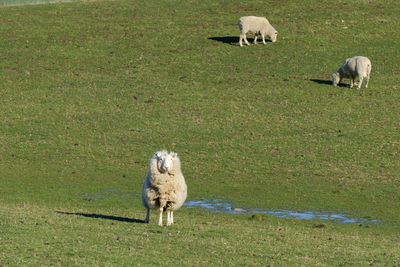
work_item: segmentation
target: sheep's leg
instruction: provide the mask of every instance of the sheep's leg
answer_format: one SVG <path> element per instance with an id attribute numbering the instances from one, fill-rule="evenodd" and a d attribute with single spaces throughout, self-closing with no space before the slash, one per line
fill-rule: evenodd
<path id="1" fill-rule="evenodd" d="M 262 38 L 263 44 L 266 45 L 265 39 L 265 35 L 263 34 L 261 34 Z"/>
<path id="2" fill-rule="evenodd" d="M 168 209 L 166 213 L 167 213 L 167 221 L 166 225 L 169 226 L 170 224 L 170 212 Z"/>
<path id="3" fill-rule="evenodd" d="M 360 75 L 359 77 L 359 81 L 357 89 L 360 89 L 362 85 L 363 79 L 363 75 Z"/>
<path id="4" fill-rule="evenodd" d="M 257 44 L 257 35 L 255 35 L 254 40 L 254 44 Z"/>
<path id="5" fill-rule="evenodd" d="M 164 225 L 162 223 L 162 219 L 163 209 L 162 207 L 158 210 L 160 211 L 158 225 L 160 226 Z"/>
<path id="6" fill-rule="evenodd" d="M 242 43 L 243 37 L 242 33 L 240 36 L 239 44 L 242 48 L 243 45 Z"/>
<path id="7" fill-rule="evenodd" d="M 172 224 L 171 221 L 171 211 L 169 210 L 167 210 L 167 226 L 170 226 Z"/>
<path id="8" fill-rule="evenodd" d="M 171 225 L 174 224 L 173 216 L 173 212 L 171 209 L 170 214 L 171 212 L 170 217 L 171 221 Z"/>
<path id="9" fill-rule="evenodd" d="M 149 216 L 150 210 L 151 209 L 147 208 L 146 218 L 145 219 L 145 223 L 149 223 Z"/>
<path id="10" fill-rule="evenodd" d="M 368 86 L 369 78 L 370 78 L 368 73 L 366 77 L 366 81 L 365 88 L 369 87 Z"/>
<path id="11" fill-rule="evenodd" d="M 249 46 L 250 45 L 247 39 L 246 34 L 243 34 L 243 38 L 247 46 Z"/>
<path id="12" fill-rule="evenodd" d="M 352 88 L 354 83 L 354 81 L 352 77 L 350 77 L 350 88 Z"/>

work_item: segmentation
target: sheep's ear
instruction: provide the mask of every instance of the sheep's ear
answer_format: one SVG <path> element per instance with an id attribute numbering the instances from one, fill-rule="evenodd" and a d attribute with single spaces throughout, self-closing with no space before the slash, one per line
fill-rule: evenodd
<path id="1" fill-rule="evenodd" d="M 172 153 L 172 157 L 175 158 L 178 156 L 177 153 L 171 152 Z"/>
<path id="2" fill-rule="evenodd" d="M 160 157 L 160 152 L 156 152 L 155 151 L 154 156 L 159 157 Z"/>

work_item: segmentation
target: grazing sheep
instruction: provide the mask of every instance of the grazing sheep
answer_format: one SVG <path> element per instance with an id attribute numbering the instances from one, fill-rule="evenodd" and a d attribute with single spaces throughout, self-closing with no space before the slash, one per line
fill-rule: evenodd
<path id="1" fill-rule="evenodd" d="M 238 19 L 238 23 L 239 29 L 241 33 L 240 35 L 240 39 L 239 43 L 242 48 L 242 41 L 243 39 L 248 46 L 249 44 L 246 37 L 246 33 L 251 33 L 255 34 L 254 44 L 257 44 L 257 35 L 261 35 L 264 46 L 266 44 L 265 39 L 266 35 L 270 37 L 272 42 L 276 42 L 278 32 L 273 28 L 269 22 L 265 17 L 248 16 L 244 16 Z"/>
<path id="2" fill-rule="evenodd" d="M 149 169 L 142 188 L 142 205 L 147 208 L 147 212 L 145 222 L 149 223 L 149 217 L 150 209 L 159 209 L 160 214 L 159 217 L 158 225 L 162 226 L 162 215 L 164 210 L 167 210 L 167 226 L 174 224 L 173 217 L 173 211 L 179 209 L 187 198 L 187 186 L 181 170 L 181 165 L 179 157 L 176 153 L 164 150 L 162 151 L 155 152 L 150 161 Z"/>
<path id="3" fill-rule="evenodd" d="M 370 76 L 371 68 L 372 67 L 371 62 L 367 57 L 359 56 L 354 56 L 356 57 L 346 59 L 341 67 L 333 74 L 332 78 L 332 82 L 335 87 L 339 83 L 340 83 L 343 78 L 350 78 L 350 88 L 352 88 L 356 77 L 359 77 L 359 81 L 357 89 L 360 89 L 364 78 L 366 78 L 365 88 L 367 89 Z"/>

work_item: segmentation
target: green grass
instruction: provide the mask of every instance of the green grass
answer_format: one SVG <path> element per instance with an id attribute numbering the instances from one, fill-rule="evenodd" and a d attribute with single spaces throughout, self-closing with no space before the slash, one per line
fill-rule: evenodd
<path id="1" fill-rule="evenodd" d="M 353 224 L 327 224 L 305 221 L 285 220 L 262 216 L 254 218 L 246 216 L 205 214 L 189 210 L 179 212 L 179 224 L 172 227 L 159 227 L 155 224 L 143 224 L 125 220 L 143 215 L 140 210 L 131 210 L 114 207 L 105 208 L 81 215 L 63 214 L 57 209 L 44 209 L 36 206 L 20 205 L 0 209 L 2 218 L 1 229 L 7 229 L 6 239 L 1 235 L 3 259 L 5 265 L 102 265 L 196 265 L 207 266 L 211 264 L 226 265 L 285 265 L 366 266 L 370 264 L 381 266 L 388 264 L 394 265 L 400 261 L 398 235 L 374 225 L 361 227 Z M 108 218 L 96 218 L 97 213 L 104 215 L 111 214 Z"/>
<path id="2" fill-rule="evenodd" d="M 0 265 L 85 263 L 89 265 L 144 264 L 173 264 L 193 261 L 193 265 L 221 264 L 226 265 L 290 264 L 333 265 L 399 264 L 400 140 L 399 46 L 400 8 L 396 1 L 317 1 L 245 1 L 127 1 L 119 0 L 8 7 L 0 8 L 0 70 L 2 104 L 0 126 L 0 252 Z M 143 219 L 145 214 L 139 195 L 151 154 L 160 148 L 178 152 L 188 187 L 189 199 L 222 198 L 240 207 L 281 208 L 296 210 L 320 210 L 382 220 L 378 224 L 365 227 L 324 222 L 325 229 L 312 228 L 317 222 L 280 219 L 269 217 L 249 222 L 249 215 L 218 215 L 183 209 L 176 213 L 177 227 L 156 228 L 154 216 L 150 225 L 121 221 L 116 218 Z M 330 86 L 331 74 L 337 70 L 345 58 L 363 54 L 372 60 L 370 88 L 360 90 Z M 237 20 L 241 15 L 264 15 L 279 32 L 277 42 L 239 48 Z M 118 217 L 106 219 L 64 214 L 57 211 Z M 88 195 L 105 195 L 92 201 Z"/>

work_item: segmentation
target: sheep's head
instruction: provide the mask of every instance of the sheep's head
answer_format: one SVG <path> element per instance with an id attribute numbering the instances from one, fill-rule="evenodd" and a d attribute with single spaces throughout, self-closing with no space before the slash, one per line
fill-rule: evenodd
<path id="1" fill-rule="evenodd" d="M 278 32 L 276 30 L 270 37 L 272 42 L 276 42 L 277 38 L 277 36 Z"/>
<path id="2" fill-rule="evenodd" d="M 333 86 L 337 86 L 339 84 L 340 80 L 340 74 L 337 72 L 333 74 L 332 77 L 332 82 Z"/>
<path id="3" fill-rule="evenodd" d="M 171 171 L 173 167 L 173 161 L 177 155 L 176 153 L 172 152 L 168 153 L 168 152 L 164 150 L 165 151 L 161 151 L 155 152 L 155 154 L 154 155 L 157 161 L 157 167 L 160 172 L 160 173 L 171 172 Z"/>

